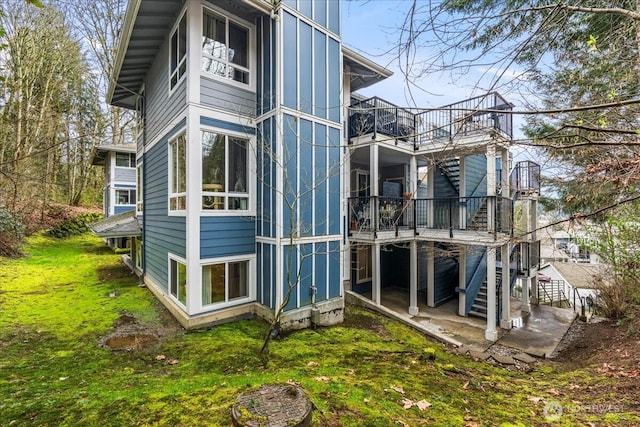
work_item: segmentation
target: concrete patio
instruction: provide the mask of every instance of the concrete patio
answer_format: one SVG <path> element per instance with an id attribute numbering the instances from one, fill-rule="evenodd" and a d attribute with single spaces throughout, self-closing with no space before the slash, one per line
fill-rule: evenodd
<path id="1" fill-rule="evenodd" d="M 383 289 L 380 306 L 374 305 L 367 294 L 361 295 L 350 291 L 346 292 L 348 299 L 396 319 L 441 341 L 458 347 L 465 346 L 480 351 L 486 351 L 495 343 L 485 340 L 486 319 L 458 316 L 458 298 L 434 308 L 425 305 L 426 298 L 419 298 L 419 314 L 413 317 L 408 313 L 409 299 L 408 292 L 400 289 Z M 575 319 L 576 315 L 573 310 L 541 305 L 532 307 L 531 313 L 522 315 L 520 311 L 520 300 L 511 299 L 511 315 L 514 327 L 510 330 L 498 329 L 499 335 L 498 344 L 515 349 L 536 357 L 550 357 Z"/>

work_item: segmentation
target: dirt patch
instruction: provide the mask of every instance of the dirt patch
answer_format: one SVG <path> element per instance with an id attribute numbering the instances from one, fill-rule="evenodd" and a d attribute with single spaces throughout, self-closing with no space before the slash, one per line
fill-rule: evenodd
<path id="1" fill-rule="evenodd" d="M 104 283 L 109 282 L 115 279 L 119 279 L 124 278 L 131 277 L 131 271 L 126 266 L 122 265 L 118 265 L 114 266 L 111 266 L 98 269 L 98 277 L 100 282 Z"/>
<path id="2" fill-rule="evenodd" d="M 374 315 L 367 312 L 351 311 L 347 306 L 347 313 L 345 316 L 344 326 L 349 327 L 372 331 L 384 338 L 389 338 L 391 335 L 386 328 Z"/>
<path id="3" fill-rule="evenodd" d="M 147 334 L 132 334 L 134 335 L 117 336 L 113 336 L 105 340 L 105 345 L 113 350 L 123 350 L 127 351 L 138 350 L 149 347 L 158 343 L 159 337 Z"/>
<path id="4" fill-rule="evenodd" d="M 169 319 L 165 316 L 161 315 L 161 325 L 148 325 L 140 321 L 134 314 L 124 311 L 123 310 L 114 325 L 116 331 L 101 339 L 100 345 L 117 351 L 132 351 L 141 350 L 152 347 L 159 343 L 163 337 L 180 332 L 181 328 L 174 319 Z"/>

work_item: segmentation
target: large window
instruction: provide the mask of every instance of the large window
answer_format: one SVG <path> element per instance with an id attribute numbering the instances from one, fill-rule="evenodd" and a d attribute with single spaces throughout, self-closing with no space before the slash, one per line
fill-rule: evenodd
<path id="1" fill-rule="evenodd" d="M 203 281 L 202 286 L 202 306 L 218 303 L 228 302 L 235 299 L 248 297 L 248 282 L 247 278 L 248 270 L 248 261 L 240 261 L 206 265 L 203 266 L 202 277 Z"/>
<path id="2" fill-rule="evenodd" d="M 172 34 L 170 46 L 170 88 L 173 89 L 177 84 L 185 76 L 187 64 L 186 62 L 187 50 L 187 36 L 186 15 L 183 15 L 178 25 Z"/>
<path id="3" fill-rule="evenodd" d="M 248 210 L 249 202 L 247 187 L 247 141 L 222 134 L 202 130 L 202 189 L 203 193 L 202 208 L 206 210 Z"/>
<path id="4" fill-rule="evenodd" d="M 116 204 L 121 205 L 132 205 L 136 199 L 136 189 L 116 189 Z"/>
<path id="5" fill-rule="evenodd" d="M 170 210 L 186 210 L 186 139 L 184 133 L 170 141 L 169 147 L 170 163 L 170 179 L 169 206 Z"/>
<path id="6" fill-rule="evenodd" d="M 187 291 L 187 279 L 186 266 L 185 264 L 174 259 L 170 259 L 170 266 L 169 271 L 170 279 L 169 288 L 170 294 L 183 304 L 186 305 Z"/>
<path id="7" fill-rule="evenodd" d="M 249 30 L 221 15 L 205 10 L 203 14 L 202 41 L 202 67 L 203 71 L 219 77 L 231 79 L 249 85 Z"/>
<path id="8" fill-rule="evenodd" d="M 136 159 L 136 154 L 134 153 L 116 153 L 116 166 L 119 167 L 128 167 L 132 168 L 135 167 Z"/>

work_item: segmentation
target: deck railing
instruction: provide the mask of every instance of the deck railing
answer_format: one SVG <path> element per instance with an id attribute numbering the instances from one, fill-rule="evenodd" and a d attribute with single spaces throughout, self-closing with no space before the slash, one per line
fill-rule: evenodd
<path id="1" fill-rule="evenodd" d="M 511 173 L 511 187 L 513 191 L 520 192 L 538 192 L 540 189 L 540 180 L 541 168 L 539 164 L 531 161 L 521 161 L 516 164 Z"/>
<path id="2" fill-rule="evenodd" d="M 458 136 L 471 135 L 480 131 L 492 129 L 512 138 L 512 117 L 510 113 L 513 106 L 495 91 L 487 94 L 445 106 L 426 110 L 412 110 L 399 107 L 377 97 L 352 102 L 349 114 L 349 138 L 370 134 L 375 138 L 378 133 L 397 138 L 402 141 L 413 143 L 416 148 L 423 144 L 446 141 Z"/>
<path id="3" fill-rule="evenodd" d="M 512 221 L 513 205 L 511 199 L 496 196 L 449 198 L 409 199 L 378 196 L 371 197 L 356 197 L 348 199 L 350 216 L 349 228 L 350 232 L 362 231 L 367 232 L 427 228 L 425 229 L 468 230 L 507 233 L 512 233 Z"/>

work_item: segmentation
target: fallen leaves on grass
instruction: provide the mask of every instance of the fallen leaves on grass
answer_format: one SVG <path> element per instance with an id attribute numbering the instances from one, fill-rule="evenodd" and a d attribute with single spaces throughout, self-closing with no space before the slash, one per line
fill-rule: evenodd
<path id="1" fill-rule="evenodd" d="M 179 360 L 177 359 L 169 359 L 167 362 L 167 364 L 171 365 L 175 365 L 179 363 Z"/>
<path id="2" fill-rule="evenodd" d="M 157 355 L 155 359 L 159 361 L 165 360 L 166 358 L 166 356 L 162 354 L 158 355 Z"/>
<path id="3" fill-rule="evenodd" d="M 402 386 L 399 386 L 391 385 L 390 388 L 395 391 L 401 394 L 404 394 L 405 392 Z"/>
<path id="4" fill-rule="evenodd" d="M 320 376 L 313 378 L 316 380 L 314 381 L 322 382 L 326 382 L 330 381 L 330 378 L 326 376 Z"/>
<path id="5" fill-rule="evenodd" d="M 406 398 L 403 398 L 402 401 L 403 408 L 407 410 L 414 406 L 418 407 L 419 411 L 423 411 L 433 405 L 427 401 L 423 399 L 419 401 L 414 401 L 410 399 Z"/>
<path id="6" fill-rule="evenodd" d="M 319 365 L 319 363 L 312 361 L 307 364 L 308 367 L 318 367 Z"/>

